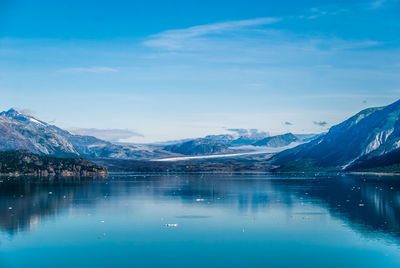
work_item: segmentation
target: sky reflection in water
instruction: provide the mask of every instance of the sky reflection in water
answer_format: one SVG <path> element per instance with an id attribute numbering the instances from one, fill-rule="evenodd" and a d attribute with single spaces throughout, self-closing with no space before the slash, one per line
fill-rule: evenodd
<path id="1" fill-rule="evenodd" d="M 32 182 L 27 183 L 27 179 L 5 180 L 0 184 L 0 267 L 136 267 L 352 267 L 400 267 L 400 177 L 371 177 L 351 176 L 307 178 L 259 175 L 114 175 L 103 181 L 64 180 Z"/>

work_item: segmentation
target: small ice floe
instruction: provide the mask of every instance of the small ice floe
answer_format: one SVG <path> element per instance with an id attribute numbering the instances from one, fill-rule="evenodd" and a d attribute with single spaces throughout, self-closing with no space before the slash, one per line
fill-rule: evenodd
<path id="1" fill-rule="evenodd" d="M 105 221 L 104 220 L 100 220 L 100 223 L 104 223 Z"/>
<path id="2" fill-rule="evenodd" d="M 10 210 L 14 209 L 10 206 L 10 207 L 7 208 Z"/>
<path id="3" fill-rule="evenodd" d="M 54 194 L 50 191 L 50 192 L 47 193 L 50 195 Z"/>
<path id="4" fill-rule="evenodd" d="M 178 227 L 178 224 L 176 223 L 169 223 L 164 225 L 166 227 Z"/>
<path id="5" fill-rule="evenodd" d="M 359 204 L 360 207 L 364 207 L 364 204 L 362 203 Z"/>
<path id="6" fill-rule="evenodd" d="M 206 201 L 202 198 L 198 198 L 194 200 L 197 202 L 201 202 Z"/>

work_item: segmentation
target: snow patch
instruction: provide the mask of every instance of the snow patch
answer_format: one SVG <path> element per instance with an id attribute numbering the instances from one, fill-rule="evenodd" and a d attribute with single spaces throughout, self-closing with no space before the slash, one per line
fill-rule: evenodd
<path id="1" fill-rule="evenodd" d="M 45 126 L 45 124 L 33 118 L 29 117 L 28 119 L 30 119 L 28 120 L 36 124 L 43 126 Z"/>
<path id="2" fill-rule="evenodd" d="M 394 129 L 390 129 L 390 130 L 380 132 L 375 136 L 374 140 L 369 143 L 365 150 L 364 154 L 367 154 L 375 150 L 380 147 L 383 143 L 385 143 L 388 137 L 393 133 Z"/>

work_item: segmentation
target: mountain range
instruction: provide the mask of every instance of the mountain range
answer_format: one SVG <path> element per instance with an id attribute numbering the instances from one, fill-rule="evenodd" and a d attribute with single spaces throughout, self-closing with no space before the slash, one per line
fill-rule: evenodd
<path id="1" fill-rule="evenodd" d="M 293 141 L 298 140 L 292 134 L 272 137 L 265 137 L 269 134 L 264 133 L 255 135 L 249 134 L 238 136 L 226 134 L 205 136 L 205 138 L 191 139 L 176 142 L 166 146 L 152 145 L 118 144 L 103 140 L 92 136 L 74 135 L 69 132 L 58 127 L 37 119 L 35 117 L 21 113 L 14 109 L 11 109 L 0 113 L 0 151 L 14 150 L 23 149 L 39 155 L 47 155 L 59 157 L 83 157 L 93 159 L 105 158 L 116 159 L 144 159 L 165 158 L 170 156 L 185 155 L 205 155 L 230 153 L 235 152 L 229 147 L 237 147 L 245 145 L 252 145 L 266 138 L 270 141 L 264 145 L 274 147 L 285 146 Z M 280 140 L 274 142 L 275 138 Z"/>
<path id="2" fill-rule="evenodd" d="M 393 170 L 396 165 L 400 162 L 400 100 L 384 107 L 369 108 L 360 112 L 341 123 L 332 127 L 327 133 L 309 142 L 279 153 L 272 158 L 272 163 L 278 167 L 277 170 L 302 170 L 306 169 L 315 170 L 342 170 L 346 171 L 359 170 L 372 170 L 385 167 L 389 170 Z"/>
<path id="3" fill-rule="evenodd" d="M 161 156 L 164 157 L 171 155 L 171 153 L 155 148 L 131 145 L 119 145 L 90 136 L 74 135 L 67 131 L 39 120 L 31 116 L 20 113 L 13 109 L 0 113 L 0 151 L 24 149 L 36 154 L 60 157 L 76 157 L 78 156 L 88 158 L 112 158 L 127 159 L 150 158 Z"/>
<path id="4" fill-rule="evenodd" d="M 227 134 L 215 135 L 209 135 L 204 138 L 200 138 L 178 142 L 174 144 L 168 145 L 163 148 L 164 150 L 185 155 L 200 155 L 221 154 L 232 153 L 251 150 L 249 147 L 241 148 L 243 146 L 262 146 L 272 148 L 283 148 L 293 143 L 302 143 L 303 141 L 295 135 L 291 133 L 285 133 L 287 134 L 273 136 L 261 135 L 254 136 L 248 135 L 235 136 Z M 316 135 L 307 135 L 303 137 L 309 139 L 310 137 Z"/>
<path id="5" fill-rule="evenodd" d="M 219 154 L 231 154 L 239 151 L 243 148 L 261 146 L 272 148 L 286 149 L 288 145 L 300 144 L 293 148 L 276 153 L 271 157 L 263 157 L 252 155 L 241 159 L 246 162 L 246 168 L 252 168 L 252 161 L 264 170 L 287 171 L 359 171 L 400 172 L 400 100 L 384 107 L 368 108 L 358 113 L 341 123 L 331 127 L 327 133 L 317 135 L 295 134 L 289 133 L 274 136 L 262 135 L 232 135 L 228 134 L 216 135 L 210 135 L 203 138 L 176 141 L 167 145 L 155 145 L 116 144 L 90 136 L 74 135 L 67 131 L 12 109 L 0 113 L 0 151 L 16 150 L 23 149 L 35 154 L 62 157 L 82 157 L 92 159 L 114 159 L 143 161 L 174 156 L 197 156 Z M 222 163 L 216 164 L 220 160 L 216 159 L 212 167 L 221 167 Z"/>

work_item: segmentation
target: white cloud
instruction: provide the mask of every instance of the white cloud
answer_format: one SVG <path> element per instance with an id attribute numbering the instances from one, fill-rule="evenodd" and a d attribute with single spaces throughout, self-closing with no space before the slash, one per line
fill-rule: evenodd
<path id="1" fill-rule="evenodd" d="M 127 129 L 108 129 L 86 128 L 71 128 L 67 130 L 69 131 L 73 134 L 78 135 L 93 136 L 100 139 L 111 141 L 119 141 L 123 139 L 127 139 L 133 137 L 143 137 L 143 135 L 134 131 Z"/>
<path id="2" fill-rule="evenodd" d="M 36 111 L 33 110 L 28 108 L 15 108 L 16 110 L 25 115 L 31 116 L 35 116 L 36 115 Z"/>
<path id="3" fill-rule="evenodd" d="M 101 73 L 114 72 L 118 72 L 118 70 L 113 68 L 101 66 L 94 66 L 92 67 L 81 67 L 67 68 L 60 70 L 63 72 L 79 72 L 96 73 Z"/>
<path id="4" fill-rule="evenodd" d="M 376 9 L 381 7 L 388 1 L 386 0 L 376 0 L 378 1 L 373 1 L 370 5 L 370 9 Z"/>
<path id="5" fill-rule="evenodd" d="M 243 29 L 248 27 L 264 25 L 270 24 L 278 22 L 280 18 L 265 17 L 267 18 L 259 18 L 246 20 L 232 21 L 223 22 L 210 24 L 202 25 L 195 26 L 183 29 L 168 30 L 155 35 L 152 35 L 149 40 L 145 41 L 144 44 L 145 46 L 162 48 L 171 50 L 178 49 L 182 48 L 185 41 L 207 35 L 212 34 L 218 34 L 229 31 L 233 31 Z"/>
<path id="6" fill-rule="evenodd" d="M 294 58 L 298 57 L 299 53 L 321 51 L 325 52 L 330 51 L 364 49 L 382 45 L 382 43 L 374 40 L 348 40 L 332 37 L 315 36 L 299 35 L 286 31 L 278 30 L 271 28 L 267 30 L 253 27 L 260 26 L 275 23 L 283 19 L 281 18 L 268 17 L 270 18 L 260 18 L 245 20 L 216 23 L 195 26 L 183 29 L 168 30 L 151 36 L 142 44 L 148 47 L 163 49 L 164 52 L 147 55 L 148 58 L 163 58 L 183 56 L 192 58 L 196 55 L 192 52 L 197 52 L 201 51 L 206 52 L 217 53 L 223 57 L 224 61 L 237 59 L 241 57 L 247 61 L 251 58 L 249 54 L 260 52 L 264 55 L 270 55 L 274 51 L 279 51 L 279 58 L 288 54 L 281 51 L 291 52 L 295 52 Z M 302 18 L 312 19 L 326 15 L 331 15 L 335 12 L 328 12 L 315 8 L 310 10 L 310 14 Z M 207 56 L 201 55 L 203 60 L 216 61 L 221 58 L 216 55 L 212 56 Z M 225 57 L 228 52 L 232 54 L 230 57 Z M 250 27 L 254 28 L 249 33 Z M 191 54 L 182 54 L 186 52 Z"/>

